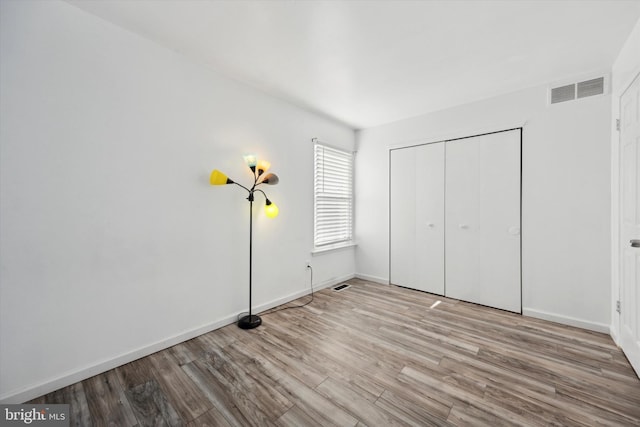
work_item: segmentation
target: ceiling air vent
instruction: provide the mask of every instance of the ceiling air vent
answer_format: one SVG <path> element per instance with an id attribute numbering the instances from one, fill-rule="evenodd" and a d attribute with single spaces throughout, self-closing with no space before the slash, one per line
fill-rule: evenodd
<path id="1" fill-rule="evenodd" d="M 551 89 L 551 104 L 563 102 L 573 100 L 575 99 L 575 84 L 568 85 L 554 88 Z"/>
<path id="2" fill-rule="evenodd" d="M 594 79 L 577 83 L 577 98 L 582 98 L 590 96 L 599 95 L 604 93 L 604 77 Z"/>

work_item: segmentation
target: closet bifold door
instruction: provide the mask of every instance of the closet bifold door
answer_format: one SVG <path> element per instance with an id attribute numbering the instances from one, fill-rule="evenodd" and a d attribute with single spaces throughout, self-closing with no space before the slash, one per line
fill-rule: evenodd
<path id="1" fill-rule="evenodd" d="M 394 150 L 390 151 L 390 283 L 435 294 L 444 295 L 444 146 L 442 142 Z"/>
<path id="2" fill-rule="evenodd" d="M 521 309 L 520 203 L 521 175 L 521 129 L 513 130 L 450 141 L 446 142 L 446 187 L 445 191 L 446 219 L 445 263 L 446 267 L 446 296 L 453 298 L 520 313 Z"/>

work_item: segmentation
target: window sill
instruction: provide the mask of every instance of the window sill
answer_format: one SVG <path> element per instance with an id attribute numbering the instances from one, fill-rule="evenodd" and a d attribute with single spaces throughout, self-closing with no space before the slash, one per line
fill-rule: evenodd
<path id="1" fill-rule="evenodd" d="M 331 245 L 323 246 L 318 248 L 314 248 L 311 252 L 312 256 L 319 255 L 326 253 L 334 251 L 353 247 L 358 246 L 356 242 L 350 241 L 352 242 L 345 242 Z"/>

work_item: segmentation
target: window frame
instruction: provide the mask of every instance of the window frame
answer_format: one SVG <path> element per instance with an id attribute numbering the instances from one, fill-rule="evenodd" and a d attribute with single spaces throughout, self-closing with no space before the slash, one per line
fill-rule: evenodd
<path id="1" fill-rule="evenodd" d="M 315 140 L 313 150 L 314 155 L 313 168 L 314 218 L 313 223 L 313 242 L 314 252 L 320 252 L 354 245 L 354 212 L 355 208 L 354 191 L 354 181 L 355 153 Z M 347 201 L 344 211 L 341 210 L 338 214 L 347 217 L 346 225 L 339 223 L 333 231 L 319 233 L 319 226 L 326 225 L 319 217 L 322 213 L 321 202 L 327 206 L 327 202 L 339 205 L 341 201 Z M 339 184 L 344 177 L 346 171 L 346 182 L 342 182 L 342 188 L 338 187 L 339 193 L 319 191 L 320 186 L 324 187 L 328 177 L 330 182 Z M 330 162 L 330 169 L 338 168 L 336 174 L 327 174 L 326 164 Z M 348 163 L 348 168 L 341 168 L 339 164 L 344 162 Z M 346 235 L 341 233 L 341 228 L 346 228 Z M 339 191 L 347 191 L 347 195 L 342 195 Z M 332 233 L 337 235 L 333 238 L 329 238 Z M 321 170 L 319 170 L 321 160 L 323 162 Z M 329 237 L 322 238 L 326 233 Z M 318 159 L 321 154 L 323 159 Z M 325 217 L 327 213 L 325 208 Z"/>

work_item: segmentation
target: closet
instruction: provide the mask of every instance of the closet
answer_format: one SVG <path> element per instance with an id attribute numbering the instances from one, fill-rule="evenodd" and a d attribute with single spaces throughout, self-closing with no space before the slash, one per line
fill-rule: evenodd
<path id="1" fill-rule="evenodd" d="M 390 150 L 390 283 L 397 285 L 516 312 L 521 312 L 520 234 L 521 182 L 521 128 L 493 133 Z"/>

